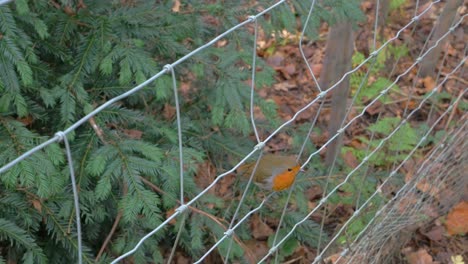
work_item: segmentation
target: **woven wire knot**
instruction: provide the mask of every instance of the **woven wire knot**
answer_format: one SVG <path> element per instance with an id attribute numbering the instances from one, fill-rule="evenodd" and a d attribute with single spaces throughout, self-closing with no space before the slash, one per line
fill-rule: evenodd
<path id="1" fill-rule="evenodd" d="M 232 236 L 233 234 L 233 229 L 229 229 L 225 231 L 224 234 L 225 235 L 228 237 Z"/>
<path id="2" fill-rule="evenodd" d="M 263 149 L 265 145 L 265 142 L 259 142 L 254 148 L 255 150 L 259 149 Z"/>
<path id="3" fill-rule="evenodd" d="M 272 254 L 276 252 L 278 247 L 279 246 L 275 245 L 274 246 L 273 245 L 269 251 L 269 254 Z"/>
<path id="4" fill-rule="evenodd" d="M 173 68 L 174 67 L 170 64 L 167 64 L 162 68 L 165 69 L 167 73 L 172 72 Z"/>
<path id="5" fill-rule="evenodd" d="M 63 131 L 60 131 L 56 132 L 54 136 L 57 137 L 58 137 L 58 141 L 61 142 L 59 141 L 63 141 L 66 136 L 66 135 Z"/>
<path id="6" fill-rule="evenodd" d="M 257 18 L 256 16 L 252 15 L 248 17 L 248 20 L 250 20 L 250 22 L 254 22 Z"/>
<path id="7" fill-rule="evenodd" d="M 185 204 L 181 205 L 175 210 L 178 212 L 183 213 L 186 209 L 187 211 L 188 206 Z"/>

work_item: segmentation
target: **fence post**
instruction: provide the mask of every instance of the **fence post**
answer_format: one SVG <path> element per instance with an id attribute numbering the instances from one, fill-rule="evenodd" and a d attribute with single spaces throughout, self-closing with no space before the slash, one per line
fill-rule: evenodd
<path id="1" fill-rule="evenodd" d="M 455 19 L 457 12 L 458 7 L 463 4 L 463 0 L 448 0 L 436 23 L 433 33 L 429 42 L 427 46 L 432 46 L 441 36 L 447 32 Z M 434 74 L 435 68 L 443 47 L 446 42 L 446 40 L 442 42 L 429 53 L 425 57 L 421 63 L 420 76 L 425 77 Z"/>
<path id="2" fill-rule="evenodd" d="M 320 81 L 320 87 L 326 89 L 339 80 L 351 67 L 351 60 L 354 49 L 354 41 L 352 29 L 352 23 L 344 21 L 345 22 L 340 22 L 330 28 L 325 51 L 325 56 Z M 349 90 L 349 77 L 347 77 L 332 91 L 332 107 L 330 120 L 328 128 L 329 135 L 334 135 L 341 126 L 343 119 L 344 121 L 347 105 L 347 101 Z M 333 162 L 341 146 L 342 136 L 342 134 L 327 147 L 326 161 L 326 165 L 331 165 Z"/>

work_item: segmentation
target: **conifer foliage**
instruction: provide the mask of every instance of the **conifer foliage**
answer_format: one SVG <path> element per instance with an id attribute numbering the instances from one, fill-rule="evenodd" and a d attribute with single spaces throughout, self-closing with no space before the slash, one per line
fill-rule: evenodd
<path id="1" fill-rule="evenodd" d="M 63 1 L 37 1 L 18 0 L 0 7 L 0 149 L 0 166 L 5 164 L 69 126 L 99 105 L 139 84 L 159 71 L 166 64 L 174 61 L 236 23 L 256 7 L 227 1 L 222 5 L 196 1 L 183 12 L 173 12 L 173 1 L 75 1 L 72 6 Z M 159 225 L 178 204 L 179 182 L 177 136 L 173 106 L 172 78 L 163 76 L 136 94 L 104 110 L 69 135 L 79 193 L 83 234 L 83 259 L 84 263 L 107 262 L 132 248 L 140 238 Z M 179 84 L 188 82 L 189 88 L 181 91 L 185 194 L 190 199 L 200 191 L 194 181 L 197 164 L 210 156 L 216 165 L 223 166 L 227 157 L 241 157 L 255 144 L 246 137 L 252 131 L 247 114 L 250 93 L 248 81 L 252 72 L 246 66 L 251 65 L 253 38 L 249 30 L 238 30 L 231 35 L 227 45 L 204 51 L 191 58 L 187 63 L 175 68 Z M 64 151 L 60 145 L 52 144 L 0 175 L 0 263 L 12 260 L 28 263 L 72 263 L 77 261 L 76 225 L 68 167 Z M 186 221 L 177 221 L 153 236 L 132 256 L 134 263 L 162 262 L 165 249 L 171 248 L 168 238 L 173 242 L 181 223 L 186 225 L 181 234 L 180 247 L 189 257 L 200 257 L 213 237 L 220 237 L 225 230 L 211 219 L 190 211 Z M 199 200 L 196 206 L 211 214 L 222 212 L 227 205 L 219 198 L 208 196 Z M 259 124 L 261 130 L 276 122 L 275 104 L 256 97 L 256 103 L 271 123 Z M 258 59 L 256 82 L 257 87 L 271 84 L 274 71 Z M 283 26 L 295 27 L 292 13 L 282 12 L 284 19 L 278 22 Z M 301 6 L 307 6 L 307 1 L 297 1 L 297 12 Z M 241 236 L 249 237 L 248 230 L 240 230 Z M 109 245 L 105 243 L 106 237 L 113 232 Z M 311 239 L 302 233 L 302 240 Z M 117 223 L 115 232 L 110 229 Z M 240 251 L 234 257 L 242 256 Z"/>

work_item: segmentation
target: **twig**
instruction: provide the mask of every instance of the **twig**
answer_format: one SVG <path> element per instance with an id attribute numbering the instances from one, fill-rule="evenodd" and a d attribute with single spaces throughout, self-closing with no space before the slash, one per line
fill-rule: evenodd
<path id="1" fill-rule="evenodd" d="M 456 101 L 453 106 L 452 110 L 446 123 L 445 130 L 446 132 L 448 129 L 448 127 L 455 114 L 457 111 L 458 105 L 461 100 L 460 100 L 464 93 L 464 90 L 460 90 L 460 92 L 456 100 Z"/>
<path id="2" fill-rule="evenodd" d="M 108 245 L 119 224 L 123 214 L 122 210 L 119 210 L 109 233 L 101 246 L 101 247 L 95 259 L 95 262 L 98 262 Z M 94 117 L 89 118 L 89 122 L 91 126 L 95 132 L 98 137 L 104 145 L 108 145 L 109 144 L 105 138 L 104 139 L 104 135 L 103 131 L 96 122 Z M 128 187 L 126 183 L 123 183 L 123 195 L 126 195 L 128 191 Z"/>
<path id="3" fill-rule="evenodd" d="M 96 263 L 102 255 L 104 251 L 111 239 L 119 223 L 122 216 L 122 211 L 119 211 L 113 225 L 97 256 L 96 257 Z M 227 230 L 226 226 L 222 223 L 220 219 L 206 212 L 191 206 L 189 207 L 192 211 L 205 216 L 209 218 L 215 222 L 225 230 Z M 91 126 L 100 140 L 101 140 L 105 145 L 109 143 L 105 140 L 103 131 L 95 121 L 94 116 L 89 119 Z M 243 244 L 238 237 L 234 233 L 233 238 L 244 250 L 250 259 L 255 260 L 255 258 L 250 249 Z M 161 194 L 167 194 L 164 191 L 145 178 L 140 176 L 140 179 L 154 190 Z M 126 193 L 128 188 L 124 184 L 124 193 Z M 181 204 L 181 202 L 174 198 L 177 203 Z"/>
<path id="4" fill-rule="evenodd" d="M 123 214 L 122 211 L 119 211 L 116 217 L 112 227 L 110 231 L 100 249 L 98 254 L 95 259 L 95 262 L 98 262 L 109 242 L 115 232 L 116 229 L 118 225 Z"/>
<path id="5" fill-rule="evenodd" d="M 119 211 L 115 219 L 112 227 L 110 231 L 100 249 L 98 254 L 95 259 L 95 262 L 98 262 L 103 253 L 111 239 L 121 219 L 123 214 L 122 210 L 119 210 Z M 128 191 L 128 187 L 126 183 L 124 183 L 123 188 L 123 195 L 126 195 Z"/>
<path id="6" fill-rule="evenodd" d="M 301 259 L 303 259 L 303 256 L 301 256 L 296 258 L 295 258 L 283 263 L 284 264 L 290 264 L 295 262 Z"/>
<path id="7" fill-rule="evenodd" d="M 209 218 L 215 222 L 225 230 L 227 230 L 227 227 L 221 222 L 226 220 L 222 220 L 211 214 L 192 206 L 188 206 L 190 210 L 197 213 L 205 216 Z M 237 235 L 233 234 L 233 238 L 244 250 L 248 256 L 251 260 L 255 260 L 256 258 L 255 257 L 248 247 L 243 244 L 237 236 Z M 166 192 L 161 189 L 148 180 L 141 176 L 140 175 L 140 179 L 146 184 L 154 190 L 161 194 L 166 194 Z M 173 198 L 177 203 L 181 204 L 179 200 L 174 198 Z M 227 221 L 226 224 L 228 224 Z"/>
<path id="8" fill-rule="evenodd" d="M 89 122 L 91 125 L 96 134 L 99 138 L 104 144 L 108 144 L 108 142 L 104 139 L 103 132 L 103 131 L 97 124 L 94 117 L 91 117 L 89 120 Z"/>
<path id="9" fill-rule="evenodd" d="M 103 131 L 97 124 L 93 116 L 89 120 L 89 124 L 90 122 L 91 126 L 100 140 L 102 141 L 104 145 L 107 145 L 108 143 L 104 138 Z M 68 226 L 68 233 L 71 233 L 71 227 L 73 219 L 74 214 L 73 212 L 70 216 Z M 59 4 L 51 0 L 52 5 L 57 5 Z"/>
<path id="10" fill-rule="evenodd" d="M 447 78 L 449 79 L 453 79 L 458 81 L 466 85 L 468 85 L 468 81 L 467 81 L 464 79 L 457 76 L 452 75 Z M 441 74 L 442 76 L 446 76 L 449 74 L 447 73 L 442 72 Z"/>
<path id="11" fill-rule="evenodd" d="M 49 1 L 49 3 L 51 3 L 55 8 L 60 9 L 61 9 L 61 8 L 60 4 L 53 0 Z"/>

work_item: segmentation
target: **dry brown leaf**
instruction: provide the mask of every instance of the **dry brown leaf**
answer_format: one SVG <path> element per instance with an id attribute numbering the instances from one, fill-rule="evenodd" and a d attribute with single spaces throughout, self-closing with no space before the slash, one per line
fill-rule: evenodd
<path id="1" fill-rule="evenodd" d="M 233 187 L 231 186 L 233 186 L 236 179 L 236 175 L 232 174 L 233 175 L 227 175 L 220 180 L 217 185 L 216 190 L 216 194 L 221 197 L 232 197 Z"/>
<path id="2" fill-rule="evenodd" d="M 402 199 L 396 201 L 396 207 L 401 214 L 406 214 L 408 210 L 408 208 L 412 208 L 416 205 L 418 204 L 419 200 L 417 196 L 413 193 L 408 193 L 406 196 L 402 197 Z"/>
<path id="3" fill-rule="evenodd" d="M 284 67 L 279 67 L 278 69 L 283 75 L 286 79 L 291 79 L 291 75 L 296 74 L 296 68 L 294 64 L 288 64 Z"/>
<path id="4" fill-rule="evenodd" d="M 174 3 L 172 9 L 173 12 L 178 13 L 180 12 L 181 3 L 180 0 L 174 0 Z"/>
<path id="5" fill-rule="evenodd" d="M 422 81 L 425 88 L 426 92 L 429 92 L 433 90 L 436 85 L 435 80 L 430 76 L 424 77 Z"/>
<path id="6" fill-rule="evenodd" d="M 264 223 L 256 213 L 252 218 L 250 224 L 251 224 L 252 236 L 257 240 L 266 240 L 270 235 L 274 233 L 273 229 L 268 226 L 265 222 Z"/>
<path id="7" fill-rule="evenodd" d="M 265 256 L 268 252 L 269 248 L 266 242 L 264 241 L 258 241 L 253 239 L 244 242 L 245 246 L 249 248 L 254 255 L 253 257 L 257 258 L 255 259 L 248 259 L 248 263 L 256 263 Z M 249 255 L 245 256 L 248 257 L 248 256 Z"/>
<path id="8" fill-rule="evenodd" d="M 292 88 L 296 87 L 296 85 L 292 83 L 286 82 L 282 82 L 273 85 L 273 88 L 278 91 L 283 91 L 287 92 L 288 91 Z M 279 102 L 280 104 L 284 104 L 284 97 L 280 97 Z"/>
<path id="9" fill-rule="evenodd" d="M 358 166 L 359 164 L 359 163 L 355 156 L 351 151 L 347 151 L 343 156 L 344 161 L 350 168 L 354 168 Z"/>
<path id="10" fill-rule="evenodd" d="M 209 185 L 213 182 L 216 176 L 216 169 L 212 164 L 211 162 L 207 161 L 205 161 L 205 162 L 198 165 L 197 174 L 196 172 L 195 182 L 198 187 L 202 189 L 206 188 Z M 211 188 L 207 191 L 210 193 L 214 193 L 214 188 Z"/>
<path id="11" fill-rule="evenodd" d="M 324 262 L 327 264 L 335 264 L 348 263 L 349 257 L 344 256 L 341 256 L 341 253 L 336 253 L 324 259 Z M 354 258 L 356 261 L 356 257 L 358 259 L 360 258 L 355 256 Z M 361 263 L 359 262 L 353 262 L 356 263 Z"/>
<path id="12" fill-rule="evenodd" d="M 141 139 L 143 132 L 139 130 L 131 129 L 123 129 L 123 133 L 127 135 L 129 138 L 136 139 Z"/>
<path id="13" fill-rule="evenodd" d="M 422 192 L 427 193 L 433 188 L 432 183 L 427 181 L 426 179 L 420 179 L 420 181 L 418 181 L 416 185 L 418 189 Z"/>
<path id="14" fill-rule="evenodd" d="M 176 259 L 175 263 L 180 264 L 187 264 L 191 263 L 191 259 L 185 256 L 181 253 L 176 253 L 176 257 L 175 259 Z"/>
<path id="15" fill-rule="evenodd" d="M 31 201 L 34 208 L 40 213 L 42 212 L 42 205 L 40 201 L 38 200 L 33 200 Z"/>
<path id="16" fill-rule="evenodd" d="M 256 121 L 258 121 L 262 122 L 266 121 L 266 118 L 261 109 L 259 106 L 254 106 L 254 116 Z"/>
<path id="17" fill-rule="evenodd" d="M 436 10 L 436 9 L 435 5 L 432 5 L 432 2 L 427 2 L 426 4 L 420 5 L 418 9 L 418 13 L 422 13 L 423 11 L 427 11 L 421 15 L 420 14 L 420 19 L 434 18 L 434 14 Z M 431 6 L 429 9 L 427 8 L 430 6 Z"/>
<path id="18" fill-rule="evenodd" d="M 356 149 L 364 149 L 365 146 L 364 145 L 359 139 L 353 138 L 349 144 L 352 147 Z"/>
<path id="19" fill-rule="evenodd" d="M 423 234 L 431 240 L 434 241 L 440 241 L 443 239 L 443 235 L 445 231 L 444 227 L 440 226 L 433 226 L 431 230 L 427 232 L 423 233 Z"/>
<path id="20" fill-rule="evenodd" d="M 170 120 L 175 116 L 176 112 L 176 108 L 171 105 L 167 103 L 164 105 L 163 114 L 164 118 L 168 119 L 166 120 Z"/>
<path id="21" fill-rule="evenodd" d="M 175 212 L 176 208 L 173 208 L 167 211 L 166 212 L 166 218 L 168 218 L 172 216 Z M 174 225 L 176 224 L 176 221 L 177 217 L 174 218 L 168 222 L 169 224 Z"/>
<path id="22" fill-rule="evenodd" d="M 376 101 L 375 103 L 368 107 L 367 106 L 366 112 L 370 115 L 375 115 L 379 113 L 385 111 L 384 106 L 380 101 Z"/>
<path id="23" fill-rule="evenodd" d="M 458 53 L 457 49 L 456 49 L 449 43 L 447 43 L 446 46 L 447 54 L 451 56 L 456 56 L 457 52 Z"/>
<path id="24" fill-rule="evenodd" d="M 402 108 L 407 108 L 408 110 L 412 110 L 416 108 L 419 104 L 419 103 L 414 100 L 410 100 L 409 103 L 406 99 L 402 104 Z"/>
<path id="25" fill-rule="evenodd" d="M 224 47 L 228 44 L 228 41 L 226 39 L 222 39 L 218 41 L 217 41 L 214 46 L 219 48 Z"/>
<path id="26" fill-rule="evenodd" d="M 267 64 L 273 67 L 279 67 L 283 65 L 284 59 L 286 55 L 284 53 L 280 52 L 274 52 L 276 53 L 266 59 Z"/>
<path id="27" fill-rule="evenodd" d="M 374 4 L 373 2 L 369 1 L 365 1 L 361 3 L 361 8 L 364 10 L 371 10 L 373 8 Z"/>
<path id="28" fill-rule="evenodd" d="M 407 260 L 409 264 L 434 264 L 438 262 L 434 262 L 432 256 L 424 249 L 419 249 L 418 251 L 405 253 Z"/>
<path id="29" fill-rule="evenodd" d="M 187 82 L 181 82 L 179 86 L 179 90 L 182 96 L 187 97 L 189 96 L 191 92 L 193 92 L 194 89 L 190 86 L 191 84 Z"/>
<path id="30" fill-rule="evenodd" d="M 448 233 L 448 234 L 453 235 L 458 235 L 456 234 L 463 235 L 467 233 L 468 233 L 468 202 L 464 201 L 459 203 L 448 213 L 447 219 L 445 223 Z"/>
<path id="31" fill-rule="evenodd" d="M 21 118 L 18 120 L 26 126 L 28 126 L 32 124 L 33 123 L 33 119 L 31 115 L 29 115 L 23 118 Z"/>
<path id="32" fill-rule="evenodd" d="M 312 69 L 313 74 L 317 77 L 320 76 L 321 70 L 322 72 L 323 65 L 321 64 L 315 64 L 311 67 Z"/>

